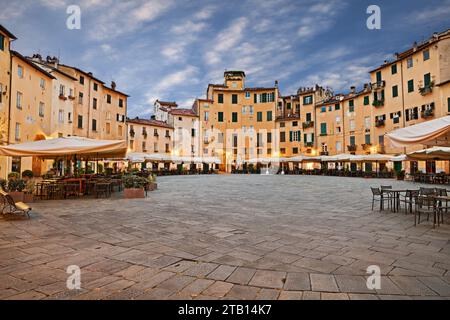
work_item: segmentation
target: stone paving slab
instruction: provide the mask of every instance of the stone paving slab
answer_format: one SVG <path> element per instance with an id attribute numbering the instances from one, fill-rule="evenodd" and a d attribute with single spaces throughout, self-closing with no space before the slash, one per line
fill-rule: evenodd
<path id="1" fill-rule="evenodd" d="M 369 187 L 389 184 L 398 189 L 419 188 L 419 184 L 389 180 L 310 176 L 220 176 L 159 177 L 159 188 L 146 199 L 124 200 L 118 198 L 51 201 L 39 201 L 33 204 L 34 211 L 30 220 L 7 220 L 0 218 L 0 299 L 310 299 L 450 299 L 450 227 L 448 217 L 446 223 L 435 229 L 425 221 L 415 228 L 412 214 L 370 211 L 371 194 Z M 382 288 L 375 290 L 366 289 L 367 268 L 372 265 L 380 266 Z M 81 268 L 81 290 L 68 290 L 66 268 L 74 264 Z"/>

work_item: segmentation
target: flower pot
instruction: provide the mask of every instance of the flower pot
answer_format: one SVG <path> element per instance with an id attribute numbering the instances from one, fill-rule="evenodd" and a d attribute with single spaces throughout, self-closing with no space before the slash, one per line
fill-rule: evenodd
<path id="1" fill-rule="evenodd" d="M 143 188 L 125 188 L 124 191 L 124 198 L 127 199 L 136 199 L 145 198 L 145 192 Z"/>
<path id="2" fill-rule="evenodd" d="M 24 192 L 23 198 L 23 202 L 26 203 L 33 203 L 34 201 L 34 196 L 33 194 L 25 193 Z"/>
<path id="3" fill-rule="evenodd" d="M 9 192 L 8 194 L 12 197 L 15 202 L 24 202 L 24 192 L 19 192 L 15 191 L 17 192 Z"/>

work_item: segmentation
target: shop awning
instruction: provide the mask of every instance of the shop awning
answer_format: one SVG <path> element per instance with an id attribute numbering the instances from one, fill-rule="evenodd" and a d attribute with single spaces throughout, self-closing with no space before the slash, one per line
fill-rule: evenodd
<path id="1" fill-rule="evenodd" d="M 122 140 L 98 140 L 79 137 L 64 137 L 60 138 L 43 140 L 19 144 L 15 144 L 6 146 L 0 146 L 0 156 L 25 157 L 56 158 L 65 156 L 74 155 L 85 157 L 100 159 L 122 158 L 126 155 L 127 147 L 126 141 Z"/>
<path id="2" fill-rule="evenodd" d="M 404 147 L 418 144 L 430 146 L 439 146 L 450 147 L 450 116 L 446 116 L 441 118 L 421 123 L 411 126 L 399 129 L 385 135 L 390 139 L 390 141 L 394 147 Z"/>

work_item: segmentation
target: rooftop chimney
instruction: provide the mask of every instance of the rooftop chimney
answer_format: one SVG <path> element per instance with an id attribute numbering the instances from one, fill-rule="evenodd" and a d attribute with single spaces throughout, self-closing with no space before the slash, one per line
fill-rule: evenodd
<path id="1" fill-rule="evenodd" d="M 279 82 L 278 84 L 278 80 L 275 80 L 275 86 L 277 89 Z"/>
<path id="2" fill-rule="evenodd" d="M 355 86 L 351 86 L 350 89 L 350 90 L 353 95 L 356 91 L 356 87 Z"/>
<path id="3" fill-rule="evenodd" d="M 116 88 L 116 84 L 113 80 L 111 83 L 111 87 L 114 91 Z"/>
<path id="4" fill-rule="evenodd" d="M 417 51 L 418 46 L 417 42 L 414 42 L 413 46 L 413 50 L 414 52 Z"/>

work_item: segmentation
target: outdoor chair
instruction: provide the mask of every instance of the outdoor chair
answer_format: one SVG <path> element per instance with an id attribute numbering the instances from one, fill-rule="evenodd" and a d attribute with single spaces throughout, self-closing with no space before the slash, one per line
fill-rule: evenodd
<path id="1" fill-rule="evenodd" d="M 380 189 L 371 187 L 372 195 L 373 195 L 372 202 L 372 211 L 374 210 L 374 206 L 375 202 L 380 202 L 380 211 L 384 210 L 384 202 L 388 202 L 388 209 L 390 206 L 390 198 L 385 197 L 385 196 Z"/>
<path id="2" fill-rule="evenodd" d="M 110 183 L 104 182 L 100 182 L 96 184 L 95 189 L 95 194 L 96 198 L 100 198 L 102 195 L 106 197 L 104 198 L 107 198 L 111 196 L 111 190 L 110 192 L 111 185 Z"/>
<path id="3" fill-rule="evenodd" d="M 69 184 L 65 184 L 63 185 L 64 191 L 64 198 L 75 197 L 79 197 L 80 193 L 79 186 L 79 184 L 75 184 L 71 183 Z"/>
<path id="4" fill-rule="evenodd" d="M 427 195 L 421 195 L 417 198 L 416 207 L 414 218 L 414 225 L 420 224 L 421 220 L 421 215 L 426 213 L 427 217 L 427 221 L 429 221 L 430 214 L 434 215 L 433 216 L 433 227 L 435 227 L 436 223 L 436 217 L 437 213 L 436 202 L 434 198 L 434 195 L 429 194 Z"/>
<path id="5" fill-rule="evenodd" d="M 400 195 L 400 203 L 404 203 L 405 205 L 405 214 L 407 214 L 409 209 L 410 214 L 411 213 L 413 212 L 413 205 L 417 202 L 417 198 L 419 195 L 419 191 L 417 190 L 407 190 L 405 194 L 404 195 Z"/>

